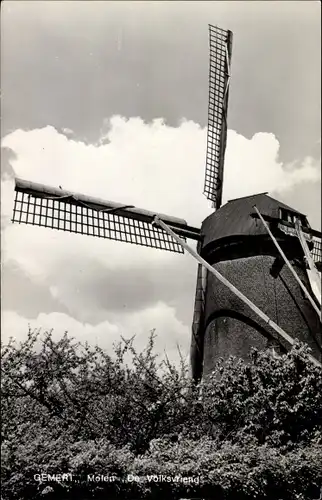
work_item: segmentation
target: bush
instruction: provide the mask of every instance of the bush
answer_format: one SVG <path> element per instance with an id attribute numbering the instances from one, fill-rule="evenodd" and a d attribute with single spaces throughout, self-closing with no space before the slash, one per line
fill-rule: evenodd
<path id="1" fill-rule="evenodd" d="M 314 366 L 307 358 L 307 349 L 299 345 L 285 356 L 274 358 L 268 353 L 253 352 L 252 361 L 249 365 L 233 358 L 219 363 L 211 376 L 197 385 L 192 382 L 188 369 L 182 361 L 179 369 L 167 361 L 160 363 L 153 353 L 154 335 L 152 331 L 147 348 L 138 355 L 133 347 L 133 339 L 116 345 L 113 358 L 98 347 L 82 346 L 66 335 L 55 343 L 51 332 L 29 331 L 28 339 L 19 346 L 12 342 L 2 348 L 2 500 L 49 498 L 86 500 L 90 498 L 130 499 L 145 499 L 194 497 L 226 499 L 317 499 L 322 482 L 322 370 Z M 73 480 L 41 482 L 35 474 L 55 474 L 70 473 Z M 93 475 L 116 476 L 114 482 L 90 480 Z M 141 477 L 141 481 L 127 481 L 128 475 Z M 124 362 L 129 353 L 132 359 L 131 365 Z"/>

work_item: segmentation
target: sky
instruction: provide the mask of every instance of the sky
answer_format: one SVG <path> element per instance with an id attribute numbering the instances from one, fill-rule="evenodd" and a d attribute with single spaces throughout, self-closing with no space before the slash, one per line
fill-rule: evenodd
<path id="1" fill-rule="evenodd" d="M 228 113 L 228 135 L 224 176 L 224 200 L 264 191 L 307 215 L 313 228 L 321 229 L 321 142 L 320 113 L 321 104 L 320 3 L 315 1 L 217 2 L 172 1 L 112 2 L 6 1 L 2 3 L 1 28 L 1 168 L 2 340 L 12 336 L 19 340 L 25 338 L 29 325 L 53 330 L 57 338 L 66 330 L 78 340 L 97 343 L 109 351 L 120 338 L 135 335 L 138 349 L 145 347 L 151 329 L 157 330 L 157 351 L 175 359 L 178 345 L 187 360 L 189 351 L 197 267 L 196 262 L 189 256 L 30 226 L 13 225 L 10 220 L 13 203 L 14 176 L 168 214 L 186 219 L 188 224 L 200 227 L 202 220 L 213 211 L 203 194 L 207 128 L 208 74 L 208 23 L 233 31 L 232 72 Z"/>

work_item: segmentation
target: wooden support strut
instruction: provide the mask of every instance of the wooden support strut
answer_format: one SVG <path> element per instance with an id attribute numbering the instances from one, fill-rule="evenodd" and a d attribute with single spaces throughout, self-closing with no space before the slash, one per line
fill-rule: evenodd
<path id="1" fill-rule="evenodd" d="M 278 333 L 277 334 L 293 346 L 295 342 L 293 338 L 281 328 L 250 300 L 205 260 L 184 241 L 179 237 L 156 215 L 154 218 L 154 223 L 158 225 L 171 236 L 201 264 L 207 269 L 222 283 L 227 287 L 241 300 L 247 305 L 263 320 Z M 322 368 L 322 364 L 316 358 L 309 354 L 308 356 L 311 362 L 312 362 L 317 366 Z"/>
<path id="2" fill-rule="evenodd" d="M 303 291 L 306 296 L 317 313 L 319 317 L 319 318 L 321 322 L 321 312 L 317 305 L 306 288 L 303 284 L 301 280 L 298 276 L 278 243 L 276 239 L 270 230 L 268 225 L 260 213 L 256 206 L 252 207 L 255 209 L 257 213 L 268 233 L 275 245 L 283 259 Z"/>

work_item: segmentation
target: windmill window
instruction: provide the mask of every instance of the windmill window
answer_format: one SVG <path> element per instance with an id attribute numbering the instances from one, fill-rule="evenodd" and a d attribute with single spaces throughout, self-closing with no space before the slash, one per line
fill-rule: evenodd
<path id="1" fill-rule="evenodd" d="M 301 216 L 300 218 L 301 224 L 303 227 L 310 227 L 307 219 L 305 216 Z"/>
<path id="2" fill-rule="evenodd" d="M 280 219 L 283 221 L 294 224 L 298 220 L 300 220 L 301 225 L 304 227 L 309 227 L 309 225 L 306 217 L 297 213 L 289 211 L 285 209 L 280 209 Z"/>

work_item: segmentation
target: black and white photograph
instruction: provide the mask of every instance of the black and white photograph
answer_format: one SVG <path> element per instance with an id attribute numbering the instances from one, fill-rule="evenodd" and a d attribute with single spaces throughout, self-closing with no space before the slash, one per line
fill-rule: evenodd
<path id="1" fill-rule="evenodd" d="M 4 0 L 1 9 L 1 500 L 124 500 L 322 500 L 322 358 L 321 291 L 322 246 L 321 213 L 321 4 L 314 0 L 166 1 L 140 0 Z"/>

